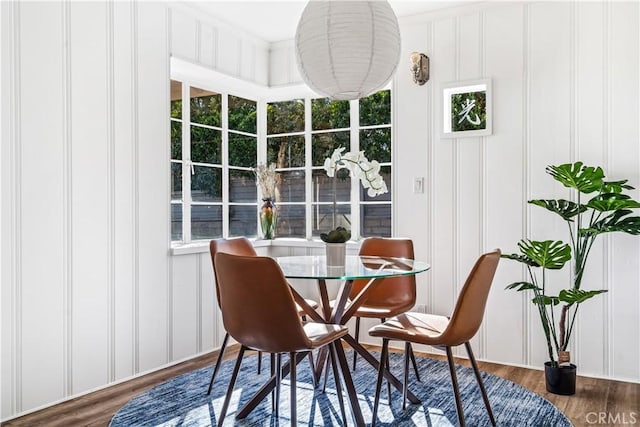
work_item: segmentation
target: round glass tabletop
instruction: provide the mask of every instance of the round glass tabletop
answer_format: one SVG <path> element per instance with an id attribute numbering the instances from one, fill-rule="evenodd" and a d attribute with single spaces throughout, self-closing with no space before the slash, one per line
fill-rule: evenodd
<path id="1" fill-rule="evenodd" d="M 413 275 L 430 269 L 430 265 L 425 262 L 402 258 L 371 256 L 347 256 L 345 266 L 327 266 L 325 256 L 289 256 L 275 258 L 287 278 L 312 279 L 335 279 L 348 280 Z"/>

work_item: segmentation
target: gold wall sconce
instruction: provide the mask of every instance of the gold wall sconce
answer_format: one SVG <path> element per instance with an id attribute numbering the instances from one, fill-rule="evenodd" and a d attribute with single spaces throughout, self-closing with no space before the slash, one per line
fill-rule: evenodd
<path id="1" fill-rule="evenodd" d="M 412 71 L 413 77 L 414 82 L 419 85 L 424 85 L 429 79 L 429 58 L 425 54 L 416 52 L 412 52 L 410 58 L 412 64 L 410 70 Z"/>

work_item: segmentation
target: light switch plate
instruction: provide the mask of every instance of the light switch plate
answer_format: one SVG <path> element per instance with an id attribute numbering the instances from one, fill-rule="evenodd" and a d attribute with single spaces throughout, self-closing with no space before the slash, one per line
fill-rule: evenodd
<path id="1" fill-rule="evenodd" d="M 420 194 L 424 193 L 424 177 L 415 177 L 413 183 L 413 193 L 416 194 Z"/>

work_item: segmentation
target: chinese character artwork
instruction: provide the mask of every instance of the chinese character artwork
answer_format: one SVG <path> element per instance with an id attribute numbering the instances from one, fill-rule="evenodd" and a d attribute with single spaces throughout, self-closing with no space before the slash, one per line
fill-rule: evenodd
<path id="1" fill-rule="evenodd" d="M 487 112 L 486 103 L 486 91 L 476 91 L 478 92 L 459 93 L 451 95 L 451 128 L 454 132 L 474 130 L 481 130 L 486 129 Z"/>

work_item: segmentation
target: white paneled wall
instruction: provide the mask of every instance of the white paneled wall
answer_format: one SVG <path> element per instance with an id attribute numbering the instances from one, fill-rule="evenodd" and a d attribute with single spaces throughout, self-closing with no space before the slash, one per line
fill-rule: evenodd
<path id="1" fill-rule="evenodd" d="M 1 2 L 1 228 L 1 415 L 4 419 L 215 348 L 223 336 L 208 253 L 170 256 L 168 105 L 170 55 L 261 85 L 288 86 L 299 82 L 291 41 L 268 45 L 178 5 L 148 2 Z M 627 178 L 640 187 L 639 108 L 639 5 L 634 2 L 584 2 L 496 3 L 401 19 L 403 53 L 393 91 L 394 143 L 394 205 L 394 235 L 414 238 L 417 257 L 431 262 L 432 270 L 418 277 L 418 302 L 443 315 L 451 311 L 458 291 L 478 253 L 497 247 L 513 252 L 520 237 L 553 238 L 566 231 L 550 214 L 526 204 L 527 199 L 564 196 L 568 193 L 544 173 L 544 165 L 579 160 L 604 166 L 611 179 Z M 572 351 L 582 374 L 640 382 L 640 267 L 640 239 L 624 235 L 603 237 L 594 249 L 584 287 L 610 289 L 583 306 Z M 522 277 L 521 266 L 505 261 L 499 267 L 482 330 L 473 343 L 479 358 L 517 365 L 540 367 L 545 354 L 539 323 L 529 297 L 503 290 L 505 285 Z M 494 130 L 490 137 L 440 140 L 441 83 L 477 78 L 493 79 Z M 431 59 L 431 81 L 418 87 L 411 80 L 408 57 L 411 51 L 425 52 Z M 312 253 L 321 249 L 275 246 L 261 253 L 275 255 Z M 425 194 L 412 193 L 413 178 L 425 177 Z M 295 283 L 300 290 L 313 298 L 313 283 Z M 552 278 L 560 285 L 569 278 L 565 271 Z"/>
<path id="2" fill-rule="evenodd" d="M 416 243 L 416 255 L 431 262 L 433 270 L 419 278 L 419 303 L 440 314 L 450 313 L 460 288 L 478 253 L 498 247 L 505 252 L 515 252 L 519 238 L 569 240 L 565 224 L 543 209 L 525 203 L 532 198 L 566 198 L 571 194 L 544 172 L 546 165 L 579 161 L 604 167 L 610 179 L 628 178 L 634 186 L 640 187 L 639 90 L 639 6 L 637 2 L 578 2 L 502 3 L 497 2 L 463 7 L 400 19 L 403 51 L 394 83 L 394 162 L 403 166 L 394 170 L 394 235 L 412 237 Z M 640 303 L 639 272 L 640 238 L 626 235 L 603 236 L 593 248 L 584 284 L 587 289 L 608 288 L 609 292 L 582 305 L 571 351 L 581 374 L 640 382 L 640 315 L 636 309 Z M 504 261 L 500 265 L 482 329 L 472 344 L 479 358 L 511 364 L 541 367 L 546 358 L 545 339 L 529 296 L 503 290 L 506 285 L 523 277 L 519 263 Z M 442 83 L 490 77 L 493 83 L 493 135 L 480 138 L 439 139 L 442 113 L 440 92 Z M 300 82 L 300 77 L 290 70 L 296 65 L 291 41 L 272 45 L 270 85 L 283 86 Z M 411 51 L 425 52 L 431 59 L 431 80 L 424 86 L 415 85 L 408 70 Z M 570 279 L 568 268 L 551 276 L 556 288 L 564 287 Z M 425 194 L 412 194 L 412 184 L 415 177 L 425 177 Z"/>
<path id="3" fill-rule="evenodd" d="M 213 22 L 196 19 L 197 13 L 184 6 L 150 2 L 2 2 L 2 299 L 2 419 L 112 383 L 216 347 L 224 331 L 210 320 L 218 316 L 208 256 L 170 258 L 168 106 L 170 54 L 266 86 L 268 75 L 268 45 Z"/>
<path id="4" fill-rule="evenodd" d="M 265 86 L 268 84 L 269 72 L 269 44 L 256 38 L 240 32 L 236 29 L 199 12 L 196 8 L 177 3 L 172 3 L 170 11 L 171 33 L 171 55 L 178 58 L 213 69 L 228 75 Z"/>
<path id="5" fill-rule="evenodd" d="M 638 75 L 639 71 L 638 3 L 629 2 L 546 2 L 480 5 L 451 12 L 401 19 L 404 59 L 413 51 L 425 52 L 431 59 L 431 80 L 423 87 L 414 86 L 409 73 L 400 68 L 394 80 L 395 154 L 403 165 L 395 179 L 398 204 L 395 214 L 396 234 L 408 235 L 418 242 L 416 254 L 434 265 L 418 294 L 419 302 L 442 315 L 450 311 L 458 291 L 478 253 L 498 247 L 507 252 L 515 252 L 517 239 L 527 236 L 538 239 L 561 238 L 568 240 L 566 226 L 544 210 L 525 204 L 531 198 L 568 197 L 569 192 L 544 173 L 545 165 L 580 161 L 604 167 L 611 179 L 629 178 L 636 187 L 640 185 Z M 640 382 L 640 317 L 636 309 L 640 298 L 638 260 L 640 256 L 640 238 L 618 234 L 602 238 L 592 252 L 585 285 L 586 289 L 609 288 L 609 293 L 583 304 L 572 350 L 580 373 Z M 540 367 L 545 359 L 545 342 L 530 297 L 504 290 L 504 286 L 523 277 L 520 265 L 503 260 L 499 268 L 487 308 L 484 325 L 474 345 L 479 358 L 511 364 Z M 441 117 L 440 90 L 443 82 L 490 77 L 493 82 L 494 134 L 481 138 L 439 139 Z M 409 194 L 413 177 L 426 176 L 426 194 Z M 552 276 L 556 287 L 564 286 L 570 278 L 568 269 Z M 416 215 L 416 209 L 402 209 L 410 201 L 423 215 Z"/>
<path id="6" fill-rule="evenodd" d="M 169 321 L 168 188 L 168 10 L 162 3 L 2 2 L 2 86 L 7 95 L 2 97 L 2 194 L 3 232 L 2 255 L 2 419 L 10 416 L 75 395 L 169 362 L 167 325 Z"/>

